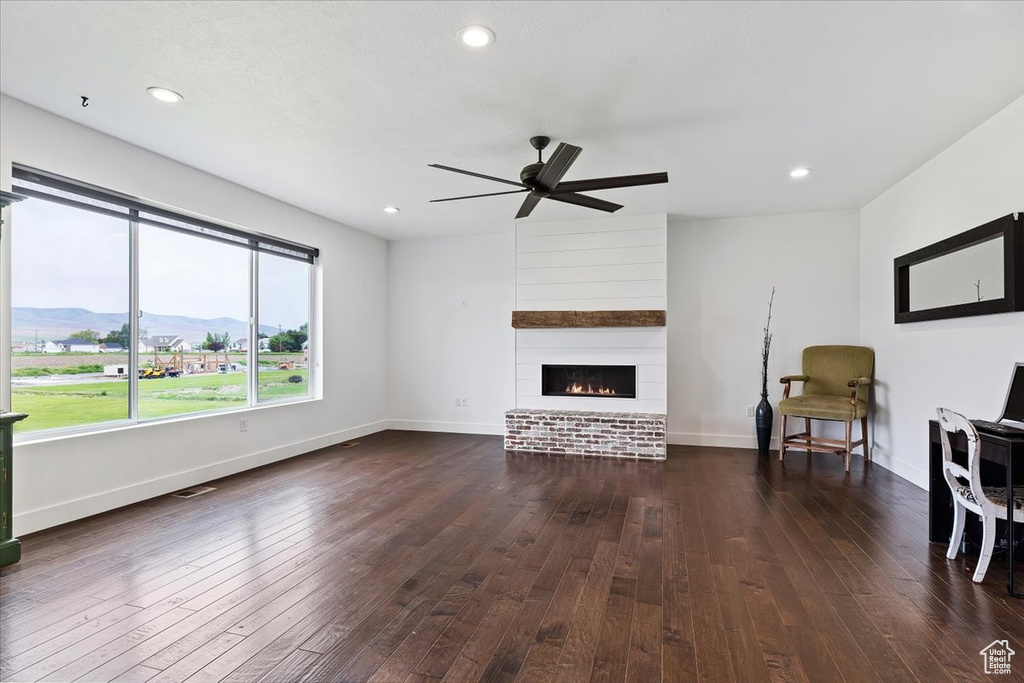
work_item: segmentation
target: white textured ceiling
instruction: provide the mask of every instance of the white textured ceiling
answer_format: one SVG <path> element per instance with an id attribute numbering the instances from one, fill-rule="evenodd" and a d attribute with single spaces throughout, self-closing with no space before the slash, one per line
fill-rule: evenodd
<path id="1" fill-rule="evenodd" d="M 511 196 L 432 205 L 428 199 L 508 189 L 498 184 L 428 168 L 431 161 L 513 179 L 534 156 L 526 140 L 539 133 L 582 146 L 583 152 L 565 179 L 668 170 L 670 184 L 594 194 L 626 205 L 622 213 L 664 212 L 685 216 L 738 216 L 860 207 L 1024 92 L 1024 2 L 705 2 L 699 3 L 529 2 L 25 2 L 6 0 L 0 4 L 0 92 L 333 219 L 390 238 L 509 230 L 521 197 Z M 498 40 L 486 50 L 471 50 L 455 40 L 459 27 L 477 22 L 493 28 Z M 544 201 L 530 220 L 599 216 L 596 211 Z M 185 103 L 169 108 L 144 93 L 149 85 L 164 85 L 184 93 Z M 790 180 L 788 170 L 802 164 L 815 170 L 803 183 Z M 380 210 L 391 203 L 402 208 L 394 217 Z M 82 109 L 78 95 L 90 95 L 92 106 Z"/>

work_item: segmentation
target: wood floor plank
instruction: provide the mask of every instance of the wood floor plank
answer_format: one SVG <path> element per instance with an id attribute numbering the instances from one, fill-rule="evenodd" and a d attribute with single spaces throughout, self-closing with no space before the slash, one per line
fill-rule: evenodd
<path id="1" fill-rule="evenodd" d="M 612 581 L 619 544 L 614 541 L 601 541 L 598 545 L 591 568 L 588 574 L 558 662 L 555 679 L 561 681 L 589 681 L 597 651 Z"/>
<path id="2" fill-rule="evenodd" d="M 130 669 L 112 680 L 112 683 L 146 683 L 151 680 L 161 672 L 158 670 L 140 665 Z"/>
<path id="3" fill-rule="evenodd" d="M 482 524 L 472 532 L 461 518 L 454 523 L 467 538 L 467 543 L 460 552 L 445 564 L 440 562 L 435 566 L 429 563 L 415 576 L 407 581 L 388 598 L 373 606 L 371 611 L 343 637 L 324 650 L 324 655 L 308 673 L 310 680 L 337 675 L 357 680 L 368 677 L 388 659 L 405 639 L 430 615 L 440 602 L 465 575 L 482 550 L 492 542 L 495 534 L 508 527 L 516 531 L 529 519 L 529 514 L 517 514 L 511 500 L 506 507 L 496 507 L 476 520 Z M 302 648 L 314 647 L 319 643 L 314 637 L 303 643 Z"/>
<path id="4" fill-rule="evenodd" d="M 588 681 L 982 681 L 978 650 L 996 638 L 1024 645 L 1024 602 L 1007 599 L 1001 583 L 1005 559 L 996 555 L 984 584 L 970 582 L 971 558 L 946 559 L 944 545 L 927 543 L 927 494 L 885 470 L 855 458 L 849 475 L 840 459 L 791 453 L 783 463 L 744 449 L 671 446 L 667 462 L 650 462 L 506 453 L 497 437 L 388 431 L 364 438 L 357 449 L 330 448 L 218 480 L 215 492 L 192 500 L 161 497 L 22 538 L 23 561 L 0 570 L 0 680 L 76 680 L 126 683 L 292 681 Z"/>
<path id="5" fill-rule="evenodd" d="M 631 627 L 626 674 L 626 680 L 636 683 L 655 683 L 662 680 L 662 606 L 650 604 L 638 599 L 635 605 Z M 620 626 L 625 629 L 625 623 Z"/>
<path id="6" fill-rule="evenodd" d="M 243 636 L 227 633 L 222 633 L 191 652 L 161 672 L 153 679 L 153 683 L 180 683 L 199 671 L 222 654 L 244 639 Z M 145 666 L 141 664 L 137 667 Z"/>
<path id="7" fill-rule="evenodd" d="M 466 585 L 456 587 L 454 593 L 442 601 L 443 607 L 429 617 L 417 638 L 408 638 L 377 674 L 397 678 L 411 661 L 415 671 L 427 675 L 444 677 L 474 634 L 481 622 L 498 599 L 504 594 L 521 563 L 566 497 L 572 497 L 573 480 L 554 481 L 543 491 L 529 520 L 515 538 L 506 538 L 491 548 L 481 567 L 468 573 Z"/>

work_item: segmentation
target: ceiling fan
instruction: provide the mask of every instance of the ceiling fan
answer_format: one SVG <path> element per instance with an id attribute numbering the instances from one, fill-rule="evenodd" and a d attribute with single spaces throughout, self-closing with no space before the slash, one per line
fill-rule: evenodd
<path id="1" fill-rule="evenodd" d="M 511 194 L 528 193 L 516 216 L 516 220 L 529 216 L 541 199 L 548 199 L 613 213 L 623 206 L 579 193 L 583 191 L 590 191 L 652 184 L 667 183 L 668 177 L 666 172 L 611 177 L 560 182 L 582 150 L 580 147 L 561 142 L 546 163 L 542 161 L 542 153 L 551 140 L 546 136 L 535 136 L 530 139 L 530 143 L 538 152 L 538 161 L 525 166 L 520 173 L 520 181 L 513 181 L 438 164 L 429 164 L 431 167 L 494 181 L 520 188 L 508 191 L 431 200 L 432 203 Z"/>

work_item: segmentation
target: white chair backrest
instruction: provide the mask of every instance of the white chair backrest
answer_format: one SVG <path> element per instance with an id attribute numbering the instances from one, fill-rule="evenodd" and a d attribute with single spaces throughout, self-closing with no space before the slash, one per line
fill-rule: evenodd
<path id="1" fill-rule="evenodd" d="M 967 418 L 956 412 L 940 407 L 937 411 L 939 420 L 941 441 L 943 456 L 943 474 L 952 491 L 956 494 L 957 488 L 962 485 L 956 478 L 966 479 L 969 483 L 970 487 L 975 499 L 978 503 L 987 502 L 981 487 L 979 462 L 980 456 L 980 442 L 977 431 Z M 964 431 L 967 442 L 967 459 L 968 467 L 965 468 L 953 461 L 949 435 Z"/>

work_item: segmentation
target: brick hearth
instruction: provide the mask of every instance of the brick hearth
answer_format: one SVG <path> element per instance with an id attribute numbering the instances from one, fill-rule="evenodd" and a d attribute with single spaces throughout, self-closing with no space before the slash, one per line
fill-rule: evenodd
<path id="1" fill-rule="evenodd" d="M 622 413 L 527 409 L 516 409 L 506 412 L 505 450 L 635 458 L 664 459 L 666 455 L 666 415 L 649 413 Z"/>

